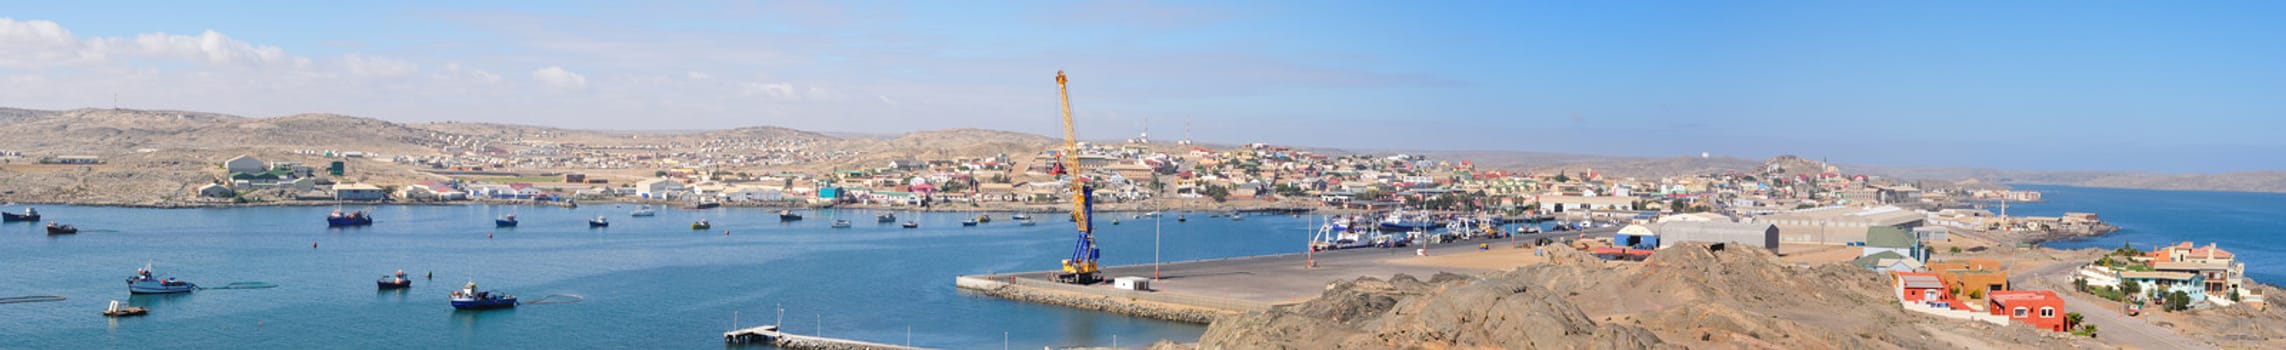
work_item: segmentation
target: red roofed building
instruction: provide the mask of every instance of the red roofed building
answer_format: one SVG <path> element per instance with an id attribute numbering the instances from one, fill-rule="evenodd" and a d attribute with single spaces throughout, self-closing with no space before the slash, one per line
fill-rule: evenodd
<path id="1" fill-rule="evenodd" d="M 2010 290 L 1992 292 L 1987 296 L 1989 311 L 1992 315 L 2006 316 L 2012 321 L 2026 324 L 2037 328 L 2059 332 L 2068 331 L 2065 317 L 2064 301 L 2052 291 L 2044 290 Z"/>

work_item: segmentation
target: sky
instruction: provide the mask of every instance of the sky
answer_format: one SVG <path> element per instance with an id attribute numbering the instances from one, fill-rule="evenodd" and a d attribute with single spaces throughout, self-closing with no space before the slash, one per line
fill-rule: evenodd
<path id="1" fill-rule="evenodd" d="M 330 112 L 402 122 L 498 122 L 588 129 L 683 130 L 760 126 L 880 134 L 953 128 L 988 128 L 1055 136 L 1061 133 L 1053 75 L 1067 71 L 1080 137 L 1113 140 L 1148 132 L 1158 141 L 1253 142 L 1356 149 L 1525 151 L 1659 157 L 1713 155 L 1755 159 L 1788 153 L 1852 164 L 2174 172 L 2285 170 L 2286 80 L 2286 1 L 2011 1 L 2007 2 L 1589 1 L 896 2 L 724 1 L 637 2 L 460 0 L 336 4 L 306 1 L 67 1 L 11 3 L 0 18 L 0 106 L 41 109 L 104 107 L 191 110 L 259 117 Z"/>

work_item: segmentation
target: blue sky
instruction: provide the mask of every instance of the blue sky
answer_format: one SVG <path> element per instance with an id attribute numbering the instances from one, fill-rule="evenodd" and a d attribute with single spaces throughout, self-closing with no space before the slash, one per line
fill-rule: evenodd
<path id="1" fill-rule="evenodd" d="M 484 121 L 611 129 L 698 129 L 757 125 L 875 133 L 966 127 L 1058 133 L 1053 73 L 1068 70 L 1084 138 L 1128 138 L 1148 126 L 1157 140 L 1179 139 L 1188 119 L 1194 140 L 1383 149 L 1502 150 L 1648 156 L 1712 154 L 1749 158 L 1789 154 L 1868 164 L 2208 172 L 2286 169 L 2286 139 L 2270 136 L 2286 123 L 2286 23 L 2280 2 L 1579 2 L 1132 2 L 565 2 L 417 1 L 346 5 L 291 0 L 215 3 L 155 2 L 22 2 L 0 12 L 0 49 L 18 53 L 0 59 L 0 105 L 52 109 L 111 106 L 195 110 L 261 116 L 324 111 L 400 121 Z"/>

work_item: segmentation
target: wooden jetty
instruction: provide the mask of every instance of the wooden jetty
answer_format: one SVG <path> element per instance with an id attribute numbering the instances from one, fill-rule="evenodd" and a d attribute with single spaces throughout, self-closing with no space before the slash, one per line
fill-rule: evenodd
<path id="1" fill-rule="evenodd" d="M 778 348 L 804 350 L 918 350 L 923 348 L 883 344 L 851 340 L 789 334 L 781 331 L 777 325 L 767 325 L 735 330 L 723 333 L 725 342 L 734 344 L 751 343 L 765 343 Z"/>

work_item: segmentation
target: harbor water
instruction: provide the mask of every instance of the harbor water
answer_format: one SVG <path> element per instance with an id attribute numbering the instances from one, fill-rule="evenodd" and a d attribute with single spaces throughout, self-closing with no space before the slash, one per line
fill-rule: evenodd
<path id="1" fill-rule="evenodd" d="M 364 206 L 377 220 L 369 227 L 327 228 L 323 218 L 333 207 L 276 207 L 188 209 L 35 206 L 47 219 L 80 226 L 80 234 L 48 236 L 38 223 L 0 224 L 0 297 L 55 295 L 69 298 L 59 302 L 0 304 L 0 349 L 183 348 L 367 349 L 402 348 L 722 348 L 721 331 L 776 322 L 792 333 L 941 348 L 1019 348 L 1137 345 L 1160 339 L 1195 340 L 1204 327 L 966 295 L 952 288 L 954 275 L 1052 269 L 1072 251 L 1073 227 L 1060 213 L 1036 214 L 1037 226 L 1019 226 L 1003 212 L 977 228 L 959 225 L 977 213 L 897 213 L 899 221 L 919 221 L 917 230 L 876 223 L 874 210 L 803 211 L 807 220 L 782 224 L 771 209 L 661 210 L 656 217 L 630 217 L 631 205 L 596 204 L 575 209 L 523 206 Z M 1309 217 L 1251 216 L 1241 222 L 1194 212 L 1181 224 L 1172 212 L 1162 218 L 1161 260 L 1171 261 L 1300 252 L 1308 239 Z M 1153 261 L 1154 225 L 1129 213 L 1101 214 L 1097 236 L 1107 264 L 1145 264 Z M 532 301 L 554 294 L 577 296 L 582 301 L 487 311 L 454 311 L 446 294 L 469 281 Z M 159 273 L 212 287 L 237 282 L 267 282 L 276 288 L 208 290 L 183 295 L 129 296 L 124 280 L 147 262 Z M 113 299 L 151 308 L 148 316 L 111 319 L 98 314 Z M 374 280 L 402 268 L 415 282 L 409 290 L 376 291 Z M 494 228 L 493 218 L 518 214 L 519 227 Z M 588 228 L 586 218 L 608 215 L 608 228 Z M 828 228 L 836 218 L 856 223 L 851 229 Z M 699 232 L 688 226 L 701 218 L 714 226 Z"/>

